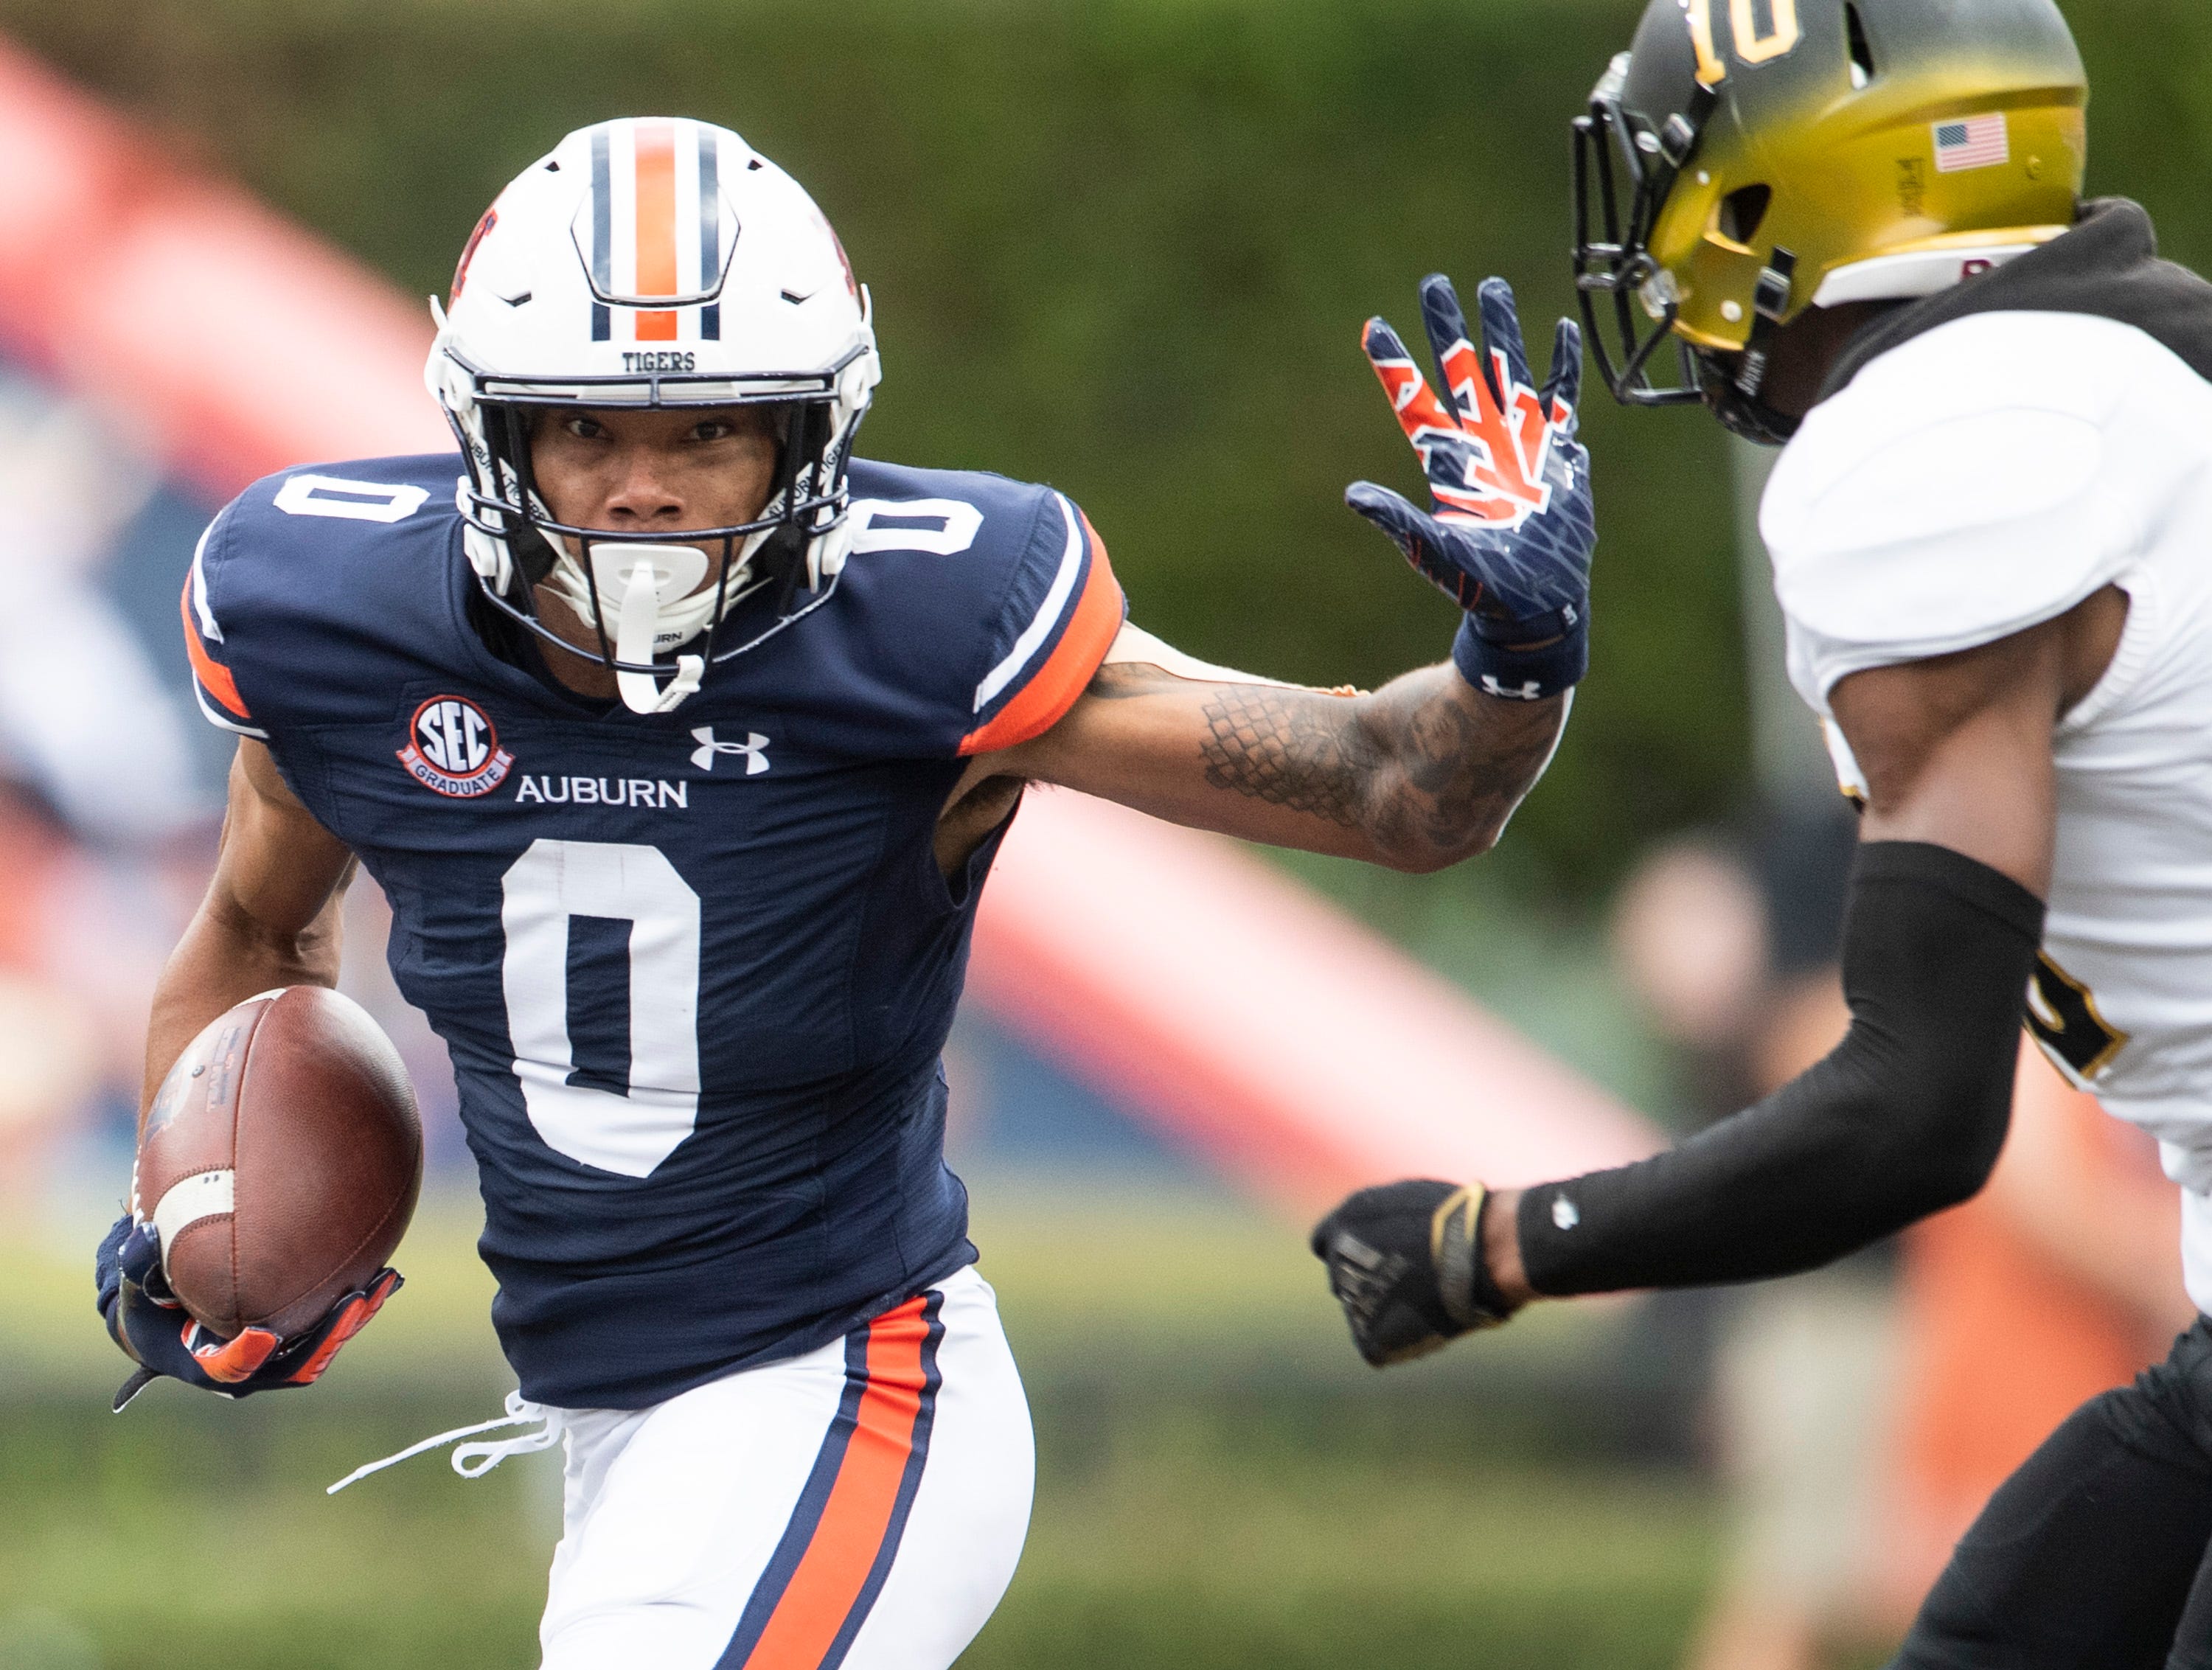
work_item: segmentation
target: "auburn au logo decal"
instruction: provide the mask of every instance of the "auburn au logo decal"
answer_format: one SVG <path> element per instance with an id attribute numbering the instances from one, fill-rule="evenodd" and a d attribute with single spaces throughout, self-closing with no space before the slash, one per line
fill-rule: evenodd
<path id="1" fill-rule="evenodd" d="M 399 761 L 417 780 L 442 795 L 471 799 L 489 792 L 504 781 L 514 762 L 513 754 L 499 747 L 495 728 L 484 709 L 470 699 L 456 695 L 436 695 L 422 703 L 410 719 L 408 744 L 396 752 Z"/>
<path id="2" fill-rule="evenodd" d="M 1492 378 L 1484 380 L 1477 348 L 1463 338 L 1441 357 L 1441 371 L 1449 380 L 1450 406 L 1440 399 L 1394 338 L 1370 337 L 1370 357 L 1393 403 L 1402 428 L 1421 458 L 1440 515 L 1510 531 L 1550 508 L 1553 489 L 1546 474 L 1552 452 L 1571 414 L 1555 398 L 1547 412 L 1539 392 L 1516 381 L 1504 351 L 1491 350 Z M 1506 404 L 1501 406 L 1492 390 L 1503 391 Z"/>
<path id="3" fill-rule="evenodd" d="M 483 240 L 496 226 L 498 220 L 496 204 L 484 212 L 468 239 L 458 263 L 449 290 L 448 303 L 457 301 L 463 293 L 471 265 Z"/>

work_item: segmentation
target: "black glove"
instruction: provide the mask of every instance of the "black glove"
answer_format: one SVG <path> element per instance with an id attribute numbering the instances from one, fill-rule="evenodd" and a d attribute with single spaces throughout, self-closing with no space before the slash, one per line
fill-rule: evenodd
<path id="1" fill-rule="evenodd" d="M 1481 1220 L 1489 1194 L 1480 1184 L 1462 1187 L 1434 1180 L 1410 1180 L 1365 1189 L 1349 1196 L 1316 1227 L 1310 1245 L 1328 1269 L 1331 1289 L 1345 1312 L 1357 1349 L 1369 1364 L 1379 1368 L 1425 1355 L 1464 1333 L 1502 1325 L 1515 1310 L 1490 1275 L 1481 1256 Z"/>
<path id="2" fill-rule="evenodd" d="M 313 1384 L 325 1371 L 339 1348 L 367 1324 L 403 1280 L 389 1267 L 377 1272 L 366 1288 L 341 1297 L 315 1325 L 286 1340 L 262 1328 L 248 1328 L 228 1340 L 194 1321 L 170 1289 L 161 1266 L 158 1232 L 126 1214 L 112 1226 L 96 1250 L 96 1304 L 112 1339 L 139 1366 L 118 1390 L 112 1406 L 118 1412 L 155 1377 L 173 1377 L 197 1388 L 234 1398 L 267 1390 Z"/>

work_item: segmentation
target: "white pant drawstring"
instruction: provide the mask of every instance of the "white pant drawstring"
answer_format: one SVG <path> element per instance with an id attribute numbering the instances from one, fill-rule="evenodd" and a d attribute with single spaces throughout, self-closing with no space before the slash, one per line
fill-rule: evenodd
<path id="1" fill-rule="evenodd" d="M 362 1466 L 326 1489 L 326 1495 L 333 1495 L 371 1474 L 446 1444 L 506 1427 L 535 1424 L 538 1430 L 501 1440 L 459 1445 L 450 1458 L 453 1470 L 464 1479 L 478 1479 L 512 1455 L 532 1453 L 551 1447 L 559 1441 L 562 1429 L 560 1413 L 524 1400 L 518 1390 L 506 1394 L 506 1417 L 460 1428 L 417 1442 L 388 1457 Z"/>

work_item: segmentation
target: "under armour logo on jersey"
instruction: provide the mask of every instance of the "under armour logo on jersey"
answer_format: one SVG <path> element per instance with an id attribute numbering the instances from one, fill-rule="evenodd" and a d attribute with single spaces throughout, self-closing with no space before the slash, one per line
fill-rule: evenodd
<path id="1" fill-rule="evenodd" d="M 696 768 L 711 772 L 717 755 L 743 756 L 746 775 L 767 772 L 771 767 L 766 751 L 770 738 L 759 732 L 749 732 L 744 744 L 717 741 L 713 726 L 696 727 L 691 733 L 700 745 L 690 756 Z"/>

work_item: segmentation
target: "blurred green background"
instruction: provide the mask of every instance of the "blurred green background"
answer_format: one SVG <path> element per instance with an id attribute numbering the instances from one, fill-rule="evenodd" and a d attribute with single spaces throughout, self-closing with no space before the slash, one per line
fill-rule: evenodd
<path id="1" fill-rule="evenodd" d="M 1355 477 L 1413 488 L 1411 463 L 1356 346 L 1358 322 L 1378 310 L 1411 328 L 1422 274 L 1510 277 L 1535 334 L 1566 305 L 1566 124 L 1640 9 L 1630 0 L 0 0 L 0 27 L 158 131 L 191 162 L 229 173 L 419 295 L 442 290 L 461 240 L 501 183 L 571 126 L 615 113 L 681 112 L 733 124 L 814 191 L 873 291 L 889 377 L 865 440 L 877 454 L 1051 481 L 1082 501 L 1103 533 L 1143 623 L 1196 654 L 1307 681 L 1373 683 L 1443 653 L 1453 616 L 1340 501 Z M 1714 1508 L 1700 1475 L 1619 1412 L 1672 1394 L 1619 1381 L 1620 1312 L 1572 1312 L 1382 1380 L 1358 1369 L 1291 1228 L 1226 1200 L 1054 1199 L 983 1186 L 977 1231 L 1038 1408 L 1041 1492 L 1030 1552 L 1006 1604 L 964 1662 L 971 1666 L 1650 1667 L 1675 1662 L 1715 1561 Z M 103 1412 L 117 1364 L 90 1321 L 74 1242 L 20 1225 L 0 1262 L 0 1670 L 143 1664 L 264 1667 L 528 1666 L 556 1506 L 548 1458 L 523 1459 L 473 1486 L 422 1460 L 326 1503 L 319 1484 L 424 1433 L 492 1413 L 502 1388 L 465 1204 L 429 1210 L 402 1259 L 416 1285 L 314 1396 L 208 1408 L 163 1386 L 118 1421 Z M 1594 671 L 1559 759 L 1492 859 L 1418 883 L 1316 861 L 1297 869 L 1620 1087 L 1663 1103 L 1663 1072 L 1598 975 L 1591 929 L 1613 880 L 1653 835 L 1727 811 L 1748 794 L 1748 732 L 1728 451 L 1699 413 L 1621 414 L 1594 388 L 1584 404 L 1601 499 Z M 2212 9 L 2201 0 L 2106 0 L 2069 7 L 2094 76 L 2092 186 L 2147 202 L 2178 258 L 2212 265 Z"/>
<path id="2" fill-rule="evenodd" d="M 1662 1670 L 1690 1626 L 1710 1566 L 1712 1515 L 1700 1485 L 1678 1466 L 1624 1463 L 1607 1317 L 1563 1311 L 1500 1340 L 1500 1351 L 1430 1360 L 1381 1380 L 1357 1363 L 1328 1297 L 1282 1225 L 1209 1196 L 1099 1199 L 983 1188 L 975 1229 L 1034 1406 L 1039 1442 L 1038 1501 L 1023 1565 L 1001 1609 L 961 1663 L 968 1670 L 1364 1666 Z M 133 1665 L 288 1670 L 531 1666 L 559 1506 L 558 1458 L 523 1456 L 471 1484 L 425 1456 L 325 1499 L 323 1485 L 422 1436 L 495 1415 L 507 1377 L 483 1320 L 490 1294 L 459 1203 L 432 1203 L 399 1254 L 410 1285 L 311 1396 L 261 1397 L 233 1407 L 162 1383 L 118 1418 L 105 1410 L 123 1365 L 91 1322 L 81 1258 L 11 1236 L 0 1255 L 0 1668 L 74 1670 Z M 1548 1406 L 1539 1390 L 1584 1372 L 1604 1399 Z"/>
<path id="3" fill-rule="evenodd" d="M 910 464 L 987 468 L 1062 486 L 1100 526 L 1143 622 L 1194 653 L 1302 680 L 1371 683 L 1444 653 L 1453 615 L 1340 500 L 1355 477 L 1413 488 L 1412 464 L 1356 344 L 1360 320 L 1379 311 L 1418 333 L 1414 286 L 1428 270 L 1511 278 L 1535 336 L 1572 301 L 1565 276 L 1567 124 L 1641 9 L 1636 0 L 0 0 L 0 27 L 420 295 L 443 291 L 466 232 L 504 182 L 573 125 L 619 113 L 680 112 L 729 124 L 793 172 L 823 204 L 874 294 L 888 375 L 865 446 Z M 1603 527 L 1590 678 L 1568 745 L 1516 823 L 1506 864 L 1571 902 L 1586 901 L 1652 832 L 1713 813 L 1741 792 L 1747 736 L 1723 437 L 1700 412 L 1620 413 L 1597 391 L 1585 404 Z M 2102 0 L 2069 7 L 2093 74 L 2092 188 L 2143 199 L 2179 259 L 2212 264 L 2212 204 L 2201 166 L 2212 140 L 2212 9 L 2199 0 Z"/>

